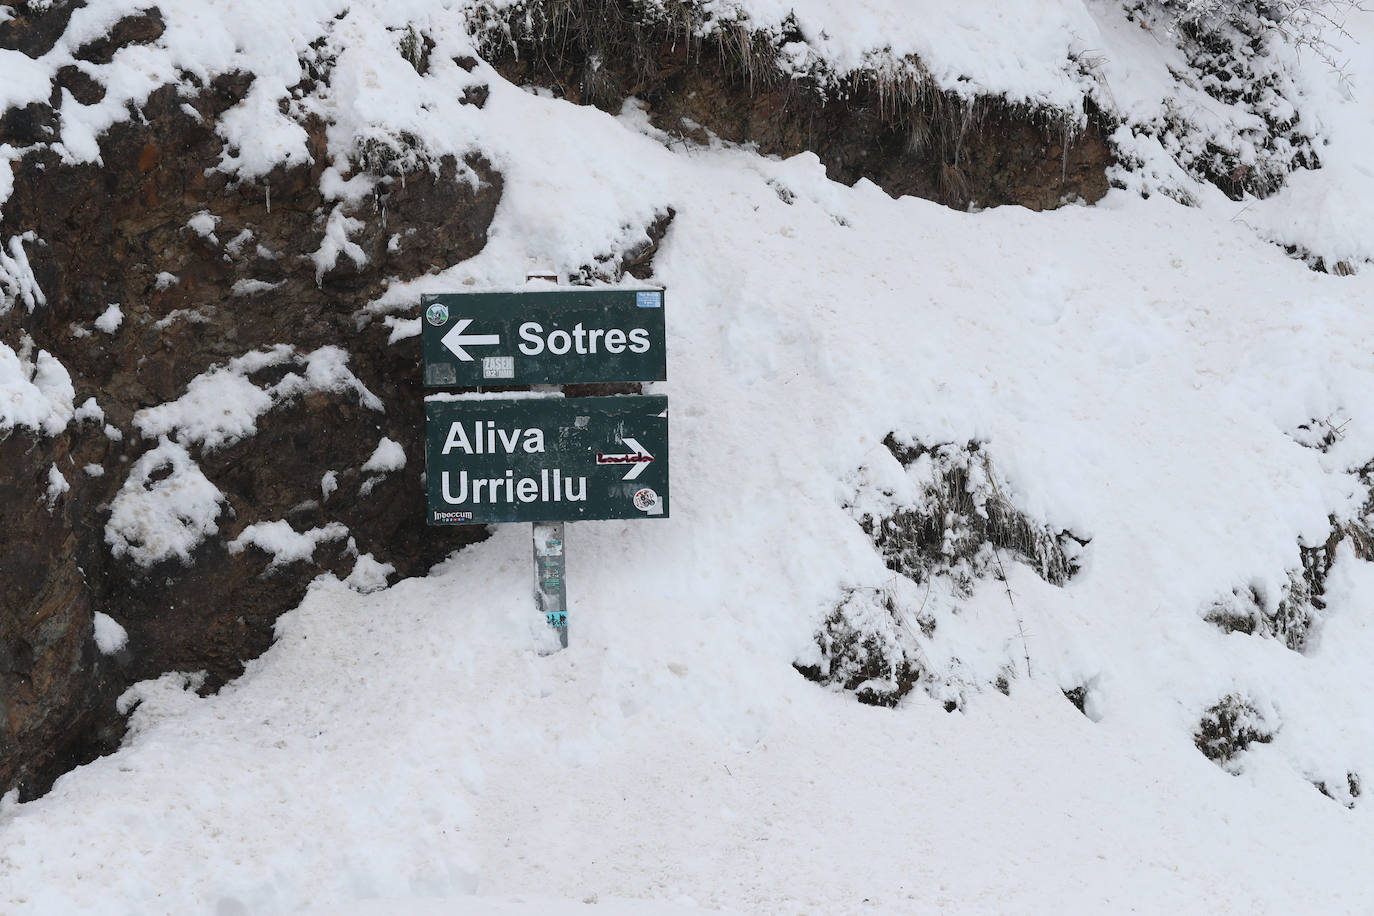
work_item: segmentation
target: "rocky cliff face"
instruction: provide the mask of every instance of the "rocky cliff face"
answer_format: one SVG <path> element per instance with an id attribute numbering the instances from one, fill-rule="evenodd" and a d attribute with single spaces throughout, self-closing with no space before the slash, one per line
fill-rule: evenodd
<path id="1" fill-rule="evenodd" d="M 359 328 L 358 312 L 393 277 L 411 277 L 479 252 L 501 190 L 501 178 L 486 162 L 444 160 L 409 174 L 387 174 L 369 199 L 341 213 L 362 223 L 348 238 L 365 253 L 322 273 L 306 253 L 321 249 L 331 211 L 321 196 L 323 124 L 307 122 L 315 162 L 276 170 L 259 183 L 236 183 L 215 168 L 225 151 L 214 121 L 248 92 L 253 76 L 231 73 L 194 92 L 164 86 L 132 117 L 100 137 L 101 164 L 67 165 L 50 146 L 61 86 L 55 86 L 53 104 L 8 112 L 0 125 L 0 142 L 28 146 L 0 221 L 0 240 L 22 245 L 43 301 L 13 301 L 0 322 L 0 335 L 18 351 L 47 351 L 70 373 L 76 402 L 98 405 L 54 436 L 16 428 L 0 444 L 4 457 L 0 567 L 0 788 L 19 787 L 22 797 L 42 791 L 59 772 L 117 744 L 121 731 L 113 700 L 127 684 L 171 670 L 207 671 L 207 690 L 227 680 L 270 644 L 274 619 L 299 601 L 309 580 L 323 570 L 347 578 L 366 554 L 398 576 L 414 575 L 482 531 L 426 532 L 416 444 L 422 435 L 421 392 L 415 354 L 386 344 L 390 329 L 378 323 Z M 252 352 L 269 354 L 241 377 L 272 398 L 253 435 L 190 443 L 189 454 L 221 495 L 211 534 L 182 556 L 114 549 L 106 532 L 112 506 L 139 460 L 163 439 L 139 430 L 138 410 L 181 398 L 196 377 Z M 309 557 L 285 562 L 255 546 L 228 547 L 250 524 L 280 520 L 297 532 L 328 531 Z M 69 5 L 4 22 L 3 42 L 36 56 L 55 38 Z M 405 444 L 412 457 L 400 471 L 372 474 L 361 470 L 383 437 Z M 124 650 L 102 656 L 91 634 L 97 609 L 122 624 L 129 636 Z M 162 31 L 155 13 L 112 30 L 104 54 Z M 308 378 L 323 352 L 342 375 L 321 385 Z M 141 485 L 149 493 L 179 469 L 157 463 Z M 203 420 L 226 406 L 209 400 L 188 405 Z M 70 488 L 49 497 L 52 468 Z M 100 87 L 69 78 L 79 91 L 97 95 Z M 116 304 L 119 323 L 102 318 Z"/>
<path id="2" fill-rule="evenodd" d="M 513 82 L 540 86 L 563 98 L 616 112 L 629 97 L 644 103 L 652 124 L 687 143 L 709 143 L 712 136 L 730 142 L 755 145 L 763 154 L 786 157 L 809 151 L 818 155 L 831 179 L 850 185 L 867 178 L 893 196 L 919 196 L 960 209 L 1014 204 L 1041 211 L 1074 201 L 1095 202 L 1106 193 L 1113 154 L 1106 140 L 1110 121 L 1090 102 L 1084 117 L 1012 103 L 1000 97 L 965 97 L 939 88 L 918 69 L 860 71 L 836 80 L 832 73 L 788 73 L 783 48 L 805 41 L 795 22 L 778 34 L 753 33 L 741 22 L 706 31 L 702 14 L 686 3 L 668 3 L 663 15 L 626 16 L 625 4 L 614 0 L 576 0 L 565 4 L 529 3 L 485 24 L 488 58 Z"/>
<path id="3" fill-rule="evenodd" d="M 371 321 L 364 307 L 389 285 L 464 261 L 481 251 L 503 188 L 500 173 L 483 157 L 412 157 L 393 144 L 357 143 L 344 173 L 331 175 L 326 120 L 293 112 L 307 139 L 309 161 L 289 160 L 259 179 L 239 180 L 223 166 L 237 156 L 215 125 L 252 90 L 254 74 L 230 71 L 203 81 L 183 72 L 99 135 L 99 162 L 72 163 L 56 146 L 66 98 L 95 105 L 107 90 L 74 63 L 57 71 L 49 100 L 0 112 L 0 143 L 23 151 L 0 216 L 0 248 L 8 259 L 0 332 L 27 384 L 37 385 L 50 360 L 66 413 L 52 427 L 15 425 L 0 440 L 0 743 L 0 788 L 32 797 L 73 766 L 116 746 L 123 731 L 116 699 L 130 683 L 173 670 L 206 672 L 203 689 L 215 690 L 270 644 L 275 618 L 297 604 L 312 579 L 324 571 L 366 587 L 418 573 L 483 530 L 427 531 L 423 521 L 421 397 L 417 348 L 391 344 L 395 325 Z M 974 132 L 974 109 L 908 108 L 895 120 L 881 109 L 878 83 L 862 86 L 851 100 L 793 99 L 786 87 L 662 44 L 647 68 L 610 60 L 603 85 L 580 85 L 569 98 L 617 106 L 630 91 L 649 100 L 652 117 L 679 130 L 690 121 L 773 153 L 818 148 L 837 179 L 871 177 L 893 194 L 916 193 L 958 206 L 1015 202 L 1038 208 L 1103 194 L 1109 154 L 1096 123 L 1072 138 L 1037 114 L 988 103 Z M 77 3 L 5 3 L 0 46 L 38 59 L 62 37 Z M 163 15 L 151 6 L 80 46 L 76 59 L 95 64 L 164 35 Z M 647 275 L 671 213 L 645 229 L 649 243 L 586 272 L 585 276 Z M 538 51 L 554 73 L 585 73 L 594 48 L 544 43 Z M 364 469 L 384 438 L 400 444 L 409 457 L 403 468 Z M 412 31 L 400 37 L 409 66 L 425 69 L 434 42 Z M 93 634 L 97 613 L 122 625 L 128 642 L 99 648 Z M 320 188 L 366 174 L 370 192 L 341 203 Z M 302 60 L 307 77 L 292 94 L 311 94 L 328 75 L 324 60 Z M 496 53 L 508 77 L 533 80 L 528 64 Z M 232 390 L 258 406 L 243 417 L 223 393 Z M 486 90 L 469 84 L 461 101 L 481 107 Z"/>

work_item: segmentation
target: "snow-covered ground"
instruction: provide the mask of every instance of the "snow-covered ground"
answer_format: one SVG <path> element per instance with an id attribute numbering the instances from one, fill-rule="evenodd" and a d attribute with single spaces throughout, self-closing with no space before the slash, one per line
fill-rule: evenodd
<path id="1" fill-rule="evenodd" d="M 960 913 L 1361 913 L 1374 904 L 1374 802 L 1337 803 L 1312 786 L 1374 776 L 1374 568 L 1343 545 L 1327 584 L 1327 608 L 1305 653 L 1257 636 L 1223 633 L 1201 617 L 1208 603 L 1250 584 L 1277 595 L 1304 544 L 1324 542 L 1330 516 L 1351 517 L 1368 494 L 1350 472 L 1374 457 L 1374 270 L 1343 278 L 1311 272 L 1265 238 L 1306 229 L 1281 214 L 1303 212 L 1344 239 L 1372 209 L 1360 144 L 1372 134 L 1368 105 L 1313 88 L 1310 104 L 1332 138 L 1323 169 L 1261 204 L 1203 194 L 1196 208 L 1116 190 L 1098 204 L 1039 214 L 1011 207 L 970 214 L 828 181 L 814 155 L 774 161 L 740 149 L 667 144 L 632 103 L 617 118 L 520 90 L 479 66 L 493 93 L 484 110 L 457 106 L 443 81 L 467 78 L 437 63 L 428 79 L 383 60 L 375 10 L 360 4 L 338 26 L 358 53 L 340 58 L 334 84 L 352 114 L 419 131 L 437 149 L 482 148 L 507 180 L 486 251 L 443 275 L 391 291 L 376 311 L 411 309 L 420 292 L 518 284 L 532 265 L 573 270 L 669 205 L 677 212 L 654 266 L 667 294 L 669 381 L 648 387 L 671 398 L 675 504 L 669 521 L 577 523 L 569 528 L 570 649 L 541 656 L 548 635 L 531 604 L 529 529 L 510 525 L 419 578 L 367 595 L 325 579 L 278 625 L 278 643 L 215 697 L 197 697 L 194 676 L 170 675 L 131 689 L 132 730 L 123 750 L 63 777 L 46 798 L 0 806 L 0 911 L 7 913 L 411 914 Z M 1080 575 L 1058 589 L 1019 565 L 1008 570 L 1015 604 L 991 581 L 967 601 L 947 649 L 980 675 L 1016 663 L 1008 696 L 985 688 L 952 714 L 919 690 L 888 711 L 805 681 L 792 667 L 846 587 L 882 587 L 892 576 L 843 503 L 890 431 L 928 442 L 982 441 L 1028 516 L 1091 539 Z M 1204 710 L 1229 692 L 1251 697 L 1277 728 L 1273 742 L 1246 750 L 1234 776 L 1199 754 L 1192 735 Z M 1343 435 L 1326 453 L 1295 442 L 1298 425 L 1329 417 Z M 1118 44 L 1122 72 L 1162 67 L 1137 45 Z M 1374 91 L 1367 42 L 1354 65 L 1357 99 Z M 993 17 L 986 42 L 1015 43 L 1017 24 Z M 1065 700 L 1063 689 L 1090 686 L 1092 719 Z M 898 11 L 869 0 L 863 28 Z M 437 62 L 459 47 L 457 33 L 442 33 Z M 1301 78 L 1315 88 L 1331 75 L 1316 66 Z M 301 4 L 290 15 L 327 14 L 322 4 Z M 1374 20 L 1351 27 L 1374 44 Z M 402 90 L 428 110 L 395 105 Z"/>

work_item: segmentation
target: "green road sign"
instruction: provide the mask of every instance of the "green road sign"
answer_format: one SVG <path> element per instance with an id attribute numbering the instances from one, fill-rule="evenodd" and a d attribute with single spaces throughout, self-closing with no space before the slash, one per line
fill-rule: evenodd
<path id="1" fill-rule="evenodd" d="M 426 399 L 428 520 L 431 525 L 669 517 L 669 482 L 667 396 L 569 398 L 538 396 L 492 398 L 432 395 Z"/>
<path id="2" fill-rule="evenodd" d="M 529 292 L 481 293 L 427 295 L 422 298 L 424 384 L 429 387 L 448 386 L 519 385 L 553 383 L 645 381 L 666 380 L 664 297 L 663 290 L 576 289 Z"/>

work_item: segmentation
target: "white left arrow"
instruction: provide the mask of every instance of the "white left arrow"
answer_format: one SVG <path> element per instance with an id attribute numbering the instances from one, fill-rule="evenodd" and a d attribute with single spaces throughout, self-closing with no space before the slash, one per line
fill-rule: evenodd
<path id="1" fill-rule="evenodd" d="M 633 452 L 626 454 L 608 454 L 600 452 L 596 453 L 596 463 L 600 465 L 617 464 L 631 464 L 630 470 L 624 475 L 623 480 L 633 480 L 639 476 L 648 464 L 653 462 L 654 457 L 633 438 L 624 437 L 620 440 Z"/>
<path id="2" fill-rule="evenodd" d="M 500 336 L 496 334 L 480 334 L 464 335 L 464 330 L 472 323 L 473 319 L 462 318 L 456 320 L 454 326 L 441 339 L 442 344 L 457 356 L 460 361 L 472 361 L 473 357 L 462 348 L 466 346 L 495 345 L 500 344 Z"/>

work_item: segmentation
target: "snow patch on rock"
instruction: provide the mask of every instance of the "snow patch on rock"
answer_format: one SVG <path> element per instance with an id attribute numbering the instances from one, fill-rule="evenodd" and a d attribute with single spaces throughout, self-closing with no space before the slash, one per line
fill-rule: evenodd
<path id="1" fill-rule="evenodd" d="M 231 289 L 231 295 L 236 297 L 243 296 L 249 296 L 271 291 L 279 288 L 286 284 L 285 280 L 271 282 L 249 278 L 236 280 Z"/>
<path id="2" fill-rule="evenodd" d="M 95 328 L 107 334 L 113 335 L 122 323 L 123 315 L 120 305 L 112 302 L 101 315 L 97 317 L 94 323 Z"/>
<path id="3" fill-rule="evenodd" d="M 24 242 L 33 242 L 38 238 L 32 230 L 10 237 L 7 246 L 0 247 L 0 315 L 6 314 L 18 302 L 22 302 L 30 314 L 38 306 L 46 304 L 46 298 L 35 277 L 24 247 Z M 1 204 L 7 195 L 0 195 Z"/>
<path id="4" fill-rule="evenodd" d="M 250 545 L 272 555 L 269 570 L 294 562 L 312 560 L 316 546 L 324 542 L 348 537 L 348 528 L 340 522 L 331 522 L 322 527 L 312 528 L 304 532 L 296 532 L 285 519 L 251 524 L 236 538 L 227 544 L 230 554 L 240 554 Z"/>
<path id="5" fill-rule="evenodd" d="M 208 480 L 180 443 L 165 439 L 138 459 L 111 505 L 110 517 L 105 528 L 105 539 L 115 557 L 129 559 L 144 568 L 173 557 L 187 564 L 195 547 L 218 530 L 216 522 L 225 496 Z"/>
<path id="6" fill-rule="evenodd" d="M 64 494 L 70 490 L 70 485 L 55 463 L 50 465 L 47 476 L 48 482 L 45 500 L 49 510 L 55 507 L 58 499 Z"/>
<path id="7" fill-rule="evenodd" d="M 363 406 L 381 412 L 385 406 L 347 367 L 348 354 L 339 347 L 327 346 L 302 355 L 289 345 L 282 344 L 245 354 L 193 378 L 179 399 L 138 411 L 133 417 L 134 426 L 146 437 L 170 436 L 181 442 L 215 450 L 257 433 L 257 419 L 268 411 L 315 391 L 355 395 Z M 291 363 L 298 371 L 289 372 L 274 384 L 263 387 L 249 377 L 260 370 Z"/>
<path id="8" fill-rule="evenodd" d="M 395 572 L 394 564 L 378 562 L 371 553 L 358 555 L 353 569 L 344 581 L 346 585 L 358 592 L 366 594 L 382 590 L 387 587 L 388 577 Z"/>
<path id="9" fill-rule="evenodd" d="M 406 464 L 406 456 L 403 448 L 400 443 L 387 437 L 383 437 L 372 454 L 362 467 L 363 472 L 374 472 L 383 474 L 403 469 Z"/>
<path id="10" fill-rule="evenodd" d="M 63 432 L 75 413 L 73 405 L 75 394 L 69 372 L 56 358 L 41 349 L 32 363 L 5 344 L 0 343 L 0 433 L 5 433 L 18 426 L 49 436 L 56 436 Z"/>
<path id="11" fill-rule="evenodd" d="M 367 263 L 367 255 L 358 244 L 350 240 L 349 235 L 364 228 L 364 222 L 345 215 L 341 204 L 335 206 L 328 219 L 321 245 L 311 256 L 316 268 L 316 282 L 321 282 L 325 274 L 334 268 L 341 253 L 347 255 L 356 267 L 361 268 Z"/>
<path id="12" fill-rule="evenodd" d="M 98 611 L 93 614 L 94 626 L 94 636 L 98 650 L 104 655 L 114 655 L 126 647 L 128 640 L 128 634 L 124 627 L 107 614 Z"/>

